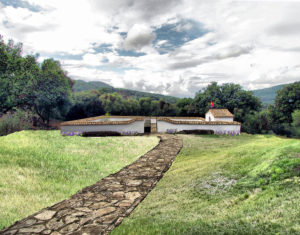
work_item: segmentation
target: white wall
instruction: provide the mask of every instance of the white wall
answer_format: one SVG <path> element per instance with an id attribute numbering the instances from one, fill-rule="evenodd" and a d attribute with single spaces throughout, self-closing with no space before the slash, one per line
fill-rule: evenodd
<path id="1" fill-rule="evenodd" d="M 135 131 L 139 133 L 144 133 L 144 122 L 143 120 L 141 121 L 136 121 L 130 124 L 118 125 L 85 125 L 77 126 L 79 125 L 69 126 L 61 126 L 61 131 L 64 132 L 85 132 L 104 131 L 112 131 L 119 132 L 119 133 L 131 131 Z"/>
<path id="2" fill-rule="evenodd" d="M 217 117 L 216 119 L 210 111 L 208 111 L 205 116 L 205 121 L 222 121 L 231 122 L 233 121 L 233 117 Z M 209 116 L 211 119 L 212 120 L 209 120 Z"/>
<path id="3" fill-rule="evenodd" d="M 155 118 L 151 118 L 151 124 L 155 124 L 157 121 L 157 119 Z"/>
<path id="4" fill-rule="evenodd" d="M 198 119 L 175 119 L 169 118 L 170 120 L 177 121 L 202 121 L 204 120 Z"/>
<path id="5" fill-rule="evenodd" d="M 240 132 L 240 125 L 203 125 L 179 124 L 173 124 L 168 122 L 162 121 L 158 121 L 157 124 L 157 131 L 160 132 L 167 132 L 167 129 L 177 129 L 177 131 L 188 130 L 212 130 L 215 132 L 213 133 L 219 132 L 223 132 L 234 131 L 235 133 Z"/>
<path id="6" fill-rule="evenodd" d="M 205 121 L 215 121 L 215 119 L 211 112 L 209 110 L 205 115 Z M 212 120 L 209 120 L 209 116 L 211 119 Z"/>
<path id="7" fill-rule="evenodd" d="M 233 121 L 233 117 L 221 117 L 223 118 L 218 117 L 220 118 L 215 118 L 215 121 L 221 121 L 232 122 Z"/>

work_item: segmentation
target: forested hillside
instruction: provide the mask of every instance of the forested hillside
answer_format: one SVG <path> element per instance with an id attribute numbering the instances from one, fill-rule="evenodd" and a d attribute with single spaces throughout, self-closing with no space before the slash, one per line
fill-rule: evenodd
<path id="1" fill-rule="evenodd" d="M 273 86 L 269 88 L 260 89 L 256 90 L 253 90 L 254 95 L 259 98 L 260 98 L 263 103 L 266 104 L 273 104 L 276 96 L 277 91 L 281 89 L 288 84 L 281 84 L 283 85 Z"/>
<path id="2" fill-rule="evenodd" d="M 113 87 L 103 82 L 99 81 L 91 81 L 87 82 L 82 80 L 72 80 L 74 81 L 73 90 L 75 92 L 85 91 L 89 90 L 93 90 L 103 88 L 111 88 Z"/>
<path id="3" fill-rule="evenodd" d="M 179 98 L 171 96 L 167 96 L 160 94 L 145 92 L 138 91 L 134 90 L 119 88 L 115 88 L 103 82 L 97 81 L 93 81 L 87 82 L 80 80 L 74 80 L 74 82 L 73 91 L 76 92 L 85 91 L 102 89 L 102 92 L 108 93 L 112 93 L 116 92 L 126 98 L 134 98 L 138 99 L 144 97 L 148 97 L 152 99 L 153 100 L 160 100 L 162 99 L 170 103 L 176 103 L 176 101 L 180 99 Z"/>

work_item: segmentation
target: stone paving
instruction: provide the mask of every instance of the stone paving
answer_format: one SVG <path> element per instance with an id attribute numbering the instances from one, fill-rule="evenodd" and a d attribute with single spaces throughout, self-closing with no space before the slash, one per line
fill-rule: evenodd
<path id="1" fill-rule="evenodd" d="M 159 144 L 153 149 L 141 157 L 134 163 L 122 169 L 118 172 L 100 180 L 95 184 L 81 190 L 71 197 L 54 205 L 44 209 L 24 219 L 1 231 L 0 234 L 6 235 L 23 234 L 49 234 L 53 235 L 68 234 L 86 234 L 107 234 L 111 231 L 123 221 L 124 217 L 128 216 L 135 208 L 147 195 L 154 187 L 171 165 L 175 157 L 182 147 L 182 141 L 179 136 L 165 134 L 157 136 L 161 139 Z"/>

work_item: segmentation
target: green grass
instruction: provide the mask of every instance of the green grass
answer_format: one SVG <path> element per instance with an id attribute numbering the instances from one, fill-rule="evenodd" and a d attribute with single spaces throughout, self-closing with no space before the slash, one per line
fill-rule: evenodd
<path id="1" fill-rule="evenodd" d="M 184 143 L 183 148 L 170 169 L 154 189 L 129 217 L 125 219 L 121 225 L 114 230 L 111 234 L 192 234 L 300 234 L 300 141 L 295 139 L 288 139 L 265 135 L 243 135 L 234 137 L 220 136 L 187 136 L 182 136 Z"/>
<path id="2" fill-rule="evenodd" d="M 104 177 L 119 170 L 134 161 L 139 157 L 154 147 L 158 142 L 158 138 L 154 137 L 118 137 L 88 138 L 73 136 L 75 137 L 62 137 L 58 131 L 22 131 L 4 137 L 0 137 L 0 229 L 6 227 L 14 222 L 39 210 L 45 207 L 67 198 L 82 188 L 92 184 Z"/>

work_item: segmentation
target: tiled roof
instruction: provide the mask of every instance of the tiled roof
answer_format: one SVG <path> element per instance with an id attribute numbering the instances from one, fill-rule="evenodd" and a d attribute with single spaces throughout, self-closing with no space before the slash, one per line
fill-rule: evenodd
<path id="1" fill-rule="evenodd" d="M 84 125 L 82 126 L 89 125 L 123 125 L 130 124 L 136 121 L 141 121 L 145 119 L 146 118 L 151 118 L 149 117 L 141 116 L 108 116 L 110 117 L 104 116 L 99 116 L 95 117 L 69 121 L 61 123 L 61 126 L 79 126 Z M 165 121 L 174 124 L 181 124 L 200 125 L 242 125 L 238 122 L 234 121 L 233 122 L 215 121 L 208 122 L 203 118 L 201 117 L 150 117 L 152 118 L 157 118 L 157 121 Z M 95 121 L 101 119 L 105 119 L 107 118 L 130 118 L 130 120 L 122 121 Z M 185 120 L 175 120 L 177 119 L 187 119 Z M 197 119 L 200 121 L 195 121 L 195 119 Z"/>
<path id="2" fill-rule="evenodd" d="M 234 115 L 227 109 L 211 109 L 207 112 L 211 112 L 213 116 L 217 118 L 220 117 L 234 117 Z"/>
<path id="3" fill-rule="evenodd" d="M 110 117 L 104 116 L 96 116 L 98 117 L 94 117 L 76 120 L 70 121 L 65 122 L 61 123 L 61 126 L 71 126 L 76 125 L 74 126 L 83 125 L 115 125 L 130 124 L 136 121 L 140 121 L 145 119 L 145 117 L 143 116 L 108 116 Z M 100 122 L 95 120 L 103 119 L 107 119 L 105 118 L 131 118 L 131 120 L 121 121 L 102 121 Z"/>
<path id="4" fill-rule="evenodd" d="M 209 121 L 211 122 L 205 121 L 189 121 L 188 119 L 185 121 L 180 120 L 180 121 L 173 120 L 167 117 L 158 117 L 157 120 L 160 121 L 165 121 L 174 124 L 181 124 L 198 125 L 241 125 L 241 123 L 239 122 L 234 121 L 230 122 L 226 121 Z"/>

